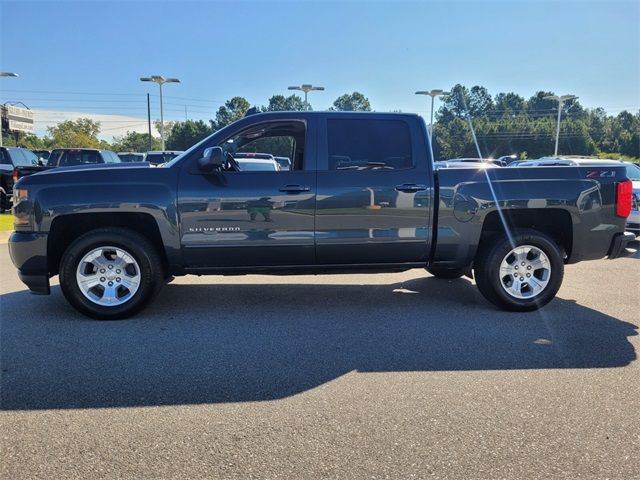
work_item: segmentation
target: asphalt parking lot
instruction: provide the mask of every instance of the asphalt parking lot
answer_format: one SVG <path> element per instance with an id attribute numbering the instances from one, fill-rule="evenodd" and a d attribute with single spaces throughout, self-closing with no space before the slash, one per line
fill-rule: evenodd
<path id="1" fill-rule="evenodd" d="M 567 266 L 564 284 L 556 300 L 539 312 L 516 314 L 496 310 L 484 301 L 470 280 L 441 281 L 417 269 L 402 274 L 283 277 L 184 277 L 166 287 L 151 307 L 131 321 L 93 322 L 68 307 L 56 285 L 50 297 L 30 296 L 16 276 L 5 245 L 0 245 L 1 449 L 0 473 L 3 479 L 186 478 L 640 478 L 640 368 L 638 363 L 640 312 L 640 257 Z"/>

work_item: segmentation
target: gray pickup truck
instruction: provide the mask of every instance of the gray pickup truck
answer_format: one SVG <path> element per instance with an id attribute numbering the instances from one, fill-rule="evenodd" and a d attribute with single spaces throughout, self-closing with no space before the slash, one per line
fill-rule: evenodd
<path id="1" fill-rule="evenodd" d="M 34 293 L 49 294 L 49 278 L 58 274 L 62 293 L 79 312 L 98 319 L 119 319 L 140 311 L 167 280 L 176 275 L 201 274 L 391 272 L 423 267 L 437 277 L 451 279 L 466 275 L 474 278 L 481 293 L 493 304 L 512 311 L 535 310 L 550 301 L 560 288 L 565 264 L 624 255 L 633 235 L 625 232 L 625 220 L 631 205 L 631 183 L 625 176 L 625 167 L 480 168 L 474 167 L 435 171 L 425 121 L 413 114 L 314 112 L 276 112 L 250 115 L 222 129 L 169 162 L 152 169 L 146 164 L 85 165 L 55 169 L 24 178 L 15 185 L 15 230 L 10 239 L 10 254 L 22 280 Z M 265 152 L 291 159 L 291 170 L 242 171 L 234 154 Z"/>

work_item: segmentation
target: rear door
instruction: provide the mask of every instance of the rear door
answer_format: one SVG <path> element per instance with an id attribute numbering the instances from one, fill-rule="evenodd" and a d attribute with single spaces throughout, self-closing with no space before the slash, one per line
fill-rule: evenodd
<path id="1" fill-rule="evenodd" d="M 417 118 L 399 115 L 346 115 L 327 116 L 319 131 L 316 221 L 317 264 L 370 264 L 427 262 L 432 189 L 430 159 L 426 149 L 424 125 Z"/>

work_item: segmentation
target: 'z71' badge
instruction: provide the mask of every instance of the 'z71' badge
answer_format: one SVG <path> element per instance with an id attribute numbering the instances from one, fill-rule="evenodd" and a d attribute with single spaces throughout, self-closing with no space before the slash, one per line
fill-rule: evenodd
<path id="1" fill-rule="evenodd" d="M 596 178 L 611 177 L 615 177 L 615 170 L 589 170 L 591 171 L 587 171 L 586 177 L 589 178 Z"/>

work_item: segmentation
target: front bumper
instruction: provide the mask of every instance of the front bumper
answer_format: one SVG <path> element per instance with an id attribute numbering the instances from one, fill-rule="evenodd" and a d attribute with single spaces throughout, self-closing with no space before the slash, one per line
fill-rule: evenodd
<path id="1" fill-rule="evenodd" d="M 633 255 L 637 252 L 633 249 L 627 247 L 629 243 L 635 240 L 635 234 L 630 232 L 623 232 L 615 235 L 611 243 L 610 250 L 609 248 L 608 259 L 613 259 Z"/>
<path id="2" fill-rule="evenodd" d="M 22 282 L 35 294 L 50 294 L 48 265 L 47 260 L 47 233 L 19 232 L 13 232 L 9 239 L 9 252 L 13 263 L 18 270 L 18 275 Z"/>

